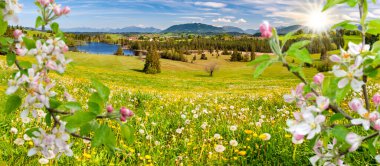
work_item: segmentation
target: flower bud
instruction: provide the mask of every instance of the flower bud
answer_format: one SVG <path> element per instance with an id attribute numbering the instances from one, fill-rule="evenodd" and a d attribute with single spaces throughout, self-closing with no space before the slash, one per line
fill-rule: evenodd
<path id="1" fill-rule="evenodd" d="M 261 36 L 265 38 L 271 38 L 273 36 L 272 31 L 272 29 L 269 23 L 270 22 L 264 21 L 260 26 L 260 28 Z"/>
<path id="2" fill-rule="evenodd" d="M 362 102 L 358 99 L 353 99 L 350 103 L 349 101 L 349 106 L 352 110 L 356 112 L 357 111 L 363 107 L 363 106 Z"/>
<path id="3" fill-rule="evenodd" d="M 127 109 L 124 107 L 123 106 L 120 110 L 120 114 L 123 116 L 126 116 L 127 114 Z"/>
<path id="4" fill-rule="evenodd" d="M 71 11 L 70 7 L 67 6 L 63 8 L 62 13 L 62 14 L 66 15 L 70 13 Z"/>
<path id="5" fill-rule="evenodd" d="M 325 76 L 321 73 L 318 73 L 318 74 L 314 76 L 313 80 L 315 84 L 320 85 L 323 83 L 324 79 Z"/>
<path id="6" fill-rule="evenodd" d="M 23 34 L 21 30 L 17 29 L 13 32 L 14 38 L 18 39 L 22 34 Z"/>
<path id="7" fill-rule="evenodd" d="M 38 2 L 43 6 L 48 6 L 50 4 L 50 0 L 37 0 L 37 2 Z"/>
<path id="8" fill-rule="evenodd" d="M 125 122 L 126 121 L 126 117 L 122 116 L 120 117 L 120 121 Z"/>
<path id="9" fill-rule="evenodd" d="M 376 106 L 380 105 L 380 93 L 379 95 L 378 93 L 374 95 L 372 99 L 374 103 Z"/>
<path id="10" fill-rule="evenodd" d="M 107 108 L 106 108 L 108 113 L 112 113 L 114 109 L 113 109 L 112 105 L 108 105 Z"/>
<path id="11" fill-rule="evenodd" d="M 61 16 L 62 14 L 62 12 L 60 6 L 54 6 L 53 11 L 56 16 Z"/>
<path id="12" fill-rule="evenodd" d="M 378 131 L 380 130 L 380 119 L 379 119 L 377 120 L 376 120 L 374 125 L 374 129 Z"/>
<path id="13" fill-rule="evenodd" d="M 131 118 L 134 114 L 134 112 L 128 109 L 127 110 L 126 117 Z"/>

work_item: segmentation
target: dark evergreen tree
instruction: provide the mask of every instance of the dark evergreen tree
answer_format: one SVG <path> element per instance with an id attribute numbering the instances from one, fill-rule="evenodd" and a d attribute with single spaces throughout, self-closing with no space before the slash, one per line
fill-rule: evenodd
<path id="1" fill-rule="evenodd" d="M 124 55 L 124 51 L 121 45 L 119 45 L 117 51 L 113 54 L 119 56 L 123 56 Z"/>
<path id="2" fill-rule="evenodd" d="M 148 74 L 154 74 L 161 73 L 160 56 L 157 51 L 155 45 L 152 45 L 149 49 L 148 53 L 146 57 L 145 65 L 143 71 Z"/>

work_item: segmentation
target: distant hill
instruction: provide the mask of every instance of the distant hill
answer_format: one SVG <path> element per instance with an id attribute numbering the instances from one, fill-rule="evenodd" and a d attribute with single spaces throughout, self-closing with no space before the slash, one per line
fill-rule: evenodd
<path id="1" fill-rule="evenodd" d="M 225 32 L 223 28 L 217 27 L 210 25 L 198 23 L 188 23 L 190 24 L 186 24 L 174 25 L 163 31 L 161 32 L 164 33 L 221 33 Z"/>
<path id="2" fill-rule="evenodd" d="M 129 27 L 121 28 L 117 29 L 103 28 L 104 29 L 92 28 L 83 27 L 75 28 L 67 28 L 61 29 L 65 32 L 98 32 L 117 33 L 158 33 L 162 30 L 152 27 L 141 27 L 131 26 Z"/>
<path id="3" fill-rule="evenodd" d="M 259 30 L 252 29 L 249 29 L 245 30 L 245 33 L 250 34 L 255 34 L 259 32 Z"/>
<path id="4" fill-rule="evenodd" d="M 291 26 L 281 27 L 277 27 L 277 31 L 279 35 L 284 35 L 292 31 L 294 31 L 299 30 L 304 28 L 300 25 L 293 25 Z"/>
<path id="5" fill-rule="evenodd" d="M 225 26 L 221 28 L 226 32 L 232 32 L 243 33 L 247 33 L 245 31 L 240 28 L 232 26 Z"/>

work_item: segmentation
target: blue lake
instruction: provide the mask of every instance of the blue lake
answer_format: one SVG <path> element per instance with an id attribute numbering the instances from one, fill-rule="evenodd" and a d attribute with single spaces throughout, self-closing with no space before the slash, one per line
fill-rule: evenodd
<path id="1" fill-rule="evenodd" d="M 87 43 L 87 45 L 77 46 L 77 49 L 82 52 L 85 52 L 93 54 L 105 54 L 112 55 L 117 51 L 118 47 L 118 45 L 104 43 L 94 42 L 89 42 L 91 43 Z M 124 55 L 127 56 L 134 56 L 135 54 L 136 53 L 132 50 L 129 50 L 125 49 L 124 51 Z"/>

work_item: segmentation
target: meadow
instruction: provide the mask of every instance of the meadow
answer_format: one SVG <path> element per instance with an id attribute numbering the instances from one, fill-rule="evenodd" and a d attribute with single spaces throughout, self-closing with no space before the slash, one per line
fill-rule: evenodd
<path id="1" fill-rule="evenodd" d="M 282 96 L 297 85 L 299 81 L 279 64 L 272 66 L 258 79 L 253 78 L 254 68 L 243 62 L 228 62 L 229 56 L 214 57 L 209 55 L 209 61 L 196 60 L 194 64 L 161 59 L 162 73 L 155 75 L 148 75 L 141 72 L 144 63 L 140 58 L 115 56 L 93 55 L 69 52 L 67 56 L 75 60 L 67 69 L 64 77 L 57 74 L 52 75 L 58 86 L 58 93 L 69 92 L 79 102 L 85 105 L 93 88 L 89 88 L 91 78 L 95 78 L 110 87 L 111 91 L 112 104 L 116 107 L 127 106 L 135 112 L 135 116 L 127 122 L 134 128 L 135 142 L 117 142 L 118 150 L 111 152 L 104 148 L 91 148 L 90 143 L 81 140 L 75 141 L 76 146 L 73 146 L 74 158 L 63 156 L 58 160 L 50 163 L 50 165 L 309 165 L 308 157 L 313 155 L 311 148 L 307 143 L 295 146 L 291 142 L 291 135 L 285 131 L 287 118 L 292 117 L 292 112 L 296 111 L 294 107 L 284 102 Z M 13 141 L 17 138 L 22 138 L 25 131 L 18 131 L 18 135 L 10 132 L 11 127 L 22 129 L 18 113 L 0 116 L 0 165 L 38 165 L 38 157 L 26 157 L 27 151 L 34 143 L 27 140 L 23 146 L 14 145 Z M 13 69 L 6 66 L 4 57 L 0 57 L 0 107 L 4 108 L 5 97 L 4 92 Z M 360 150 L 347 157 L 347 162 L 356 165 L 366 165 L 376 163 L 371 158 L 359 155 L 367 150 Z M 217 62 L 219 67 L 214 76 L 210 78 L 203 68 L 210 62 Z M 23 128 L 30 128 L 45 121 L 42 116 Z M 313 68 L 306 68 L 305 75 L 312 76 L 318 72 Z M 101 123 L 112 123 L 114 131 L 119 131 L 119 125 L 110 121 L 105 121 Z M 215 150 L 216 145 L 222 145 L 227 149 L 220 153 Z M 32 61 L 32 57 L 21 57 L 20 61 Z M 269 133 L 271 137 L 268 141 L 263 133 Z M 371 91 L 379 88 L 372 86 Z M 72 143 L 78 138 L 71 138 Z M 318 54 L 313 56 L 318 59 Z"/>

